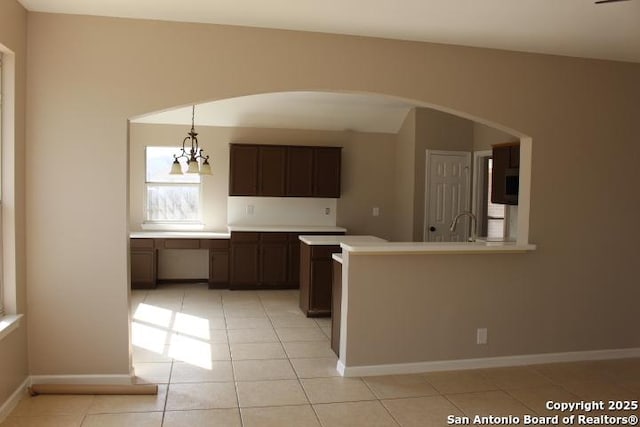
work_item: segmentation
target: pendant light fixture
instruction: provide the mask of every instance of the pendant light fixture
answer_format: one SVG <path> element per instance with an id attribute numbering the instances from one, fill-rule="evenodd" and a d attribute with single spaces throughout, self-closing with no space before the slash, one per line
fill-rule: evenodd
<path id="1" fill-rule="evenodd" d="M 188 133 L 188 136 L 184 138 L 182 145 L 181 151 L 179 155 L 174 155 L 174 161 L 171 168 L 170 175 L 182 175 L 183 173 L 179 160 L 181 158 L 187 158 L 187 168 L 186 173 L 196 173 L 202 175 L 212 175 L 211 166 L 209 162 L 209 156 L 204 156 L 204 150 L 200 148 L 199 149 L 197 135 L 194 128 L 195 104 L 192 108 L 192 125 L 191 129 Z M 190 148 L 186 148 L 188 140 L 190 144 Z"/>

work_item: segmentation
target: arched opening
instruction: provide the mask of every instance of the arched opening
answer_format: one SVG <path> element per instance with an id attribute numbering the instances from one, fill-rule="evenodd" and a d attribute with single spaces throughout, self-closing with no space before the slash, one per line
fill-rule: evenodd
<path id="1" fill-rule="evenodd" d="M 375 94 L 323 92 L 282 92 L 255 95 L 196 104 L 194 122 L 201 146 L 210 157 L 214 176 L 202 178 L 197 184 L 201 188 L 198 200 L 200 219 L 193 229 L 224 233 L 228 224 L 278 224 L 288 221 L 297 225 L 313 223 L 331 224 L 347 228 L 349 234 L 375 235 L 391 241 L 427 241 L 427 216 L 429 207 L 425 150 L 480 152 L 490 152 L 492 144 L 518 141 L 520 145 L 520 183 L 518 206 L 510 208 L 511 221 L 518 234 L 509 235 L 519 243 L 528 243 L 531 138 L 507 126 L 423 102 Z M 298 199 L 229 197 L 229 143 L 335 146 L 343 146 L 343 193 L 340 199 L 302 200 Z M 143 309 L 134 318 L 134 362 L 137 334 L 143 338 L 142 348 L 151 361 L 183 357 L 183 362 L 212 370 L 211 361 L 188 359 L 195 354 L 214 354 L 222 347 L 215 340 L 221 329 L 213 329 L 225 316 L 223 297 L 211 292 L 215 301 L 211 301 L 218 318 L 199 315 L 200 306 L 193 301 L 194 311 L 186 313 L 177 310 L 177 303 L 160 300 L 147 303 L 134 294 L 131 304 L 142 304 Z M 176 151 L 191 125 L 191 105 L 131 118 L 129 126 L 130 225 L 133 232 L 160 228 L 177 230 L 177 224 L 150 221 L 148 197 L 150 187 L 162 184 L 148 181 L 146 172 L 148 147 L 172 147 Z M 158 279 L 166 281 L 198 281 L 209 274 L 208 251 L 180 249 L 158 256 Z M 471 164 L 468 179 L 468 209 L 476 211 L 478 186 L 473 179 Z M 254 325 L 261 325 L 270 318 L 256 309 Z M 190 322 L 194 329 L 191 336 L 175 330 Z M 166 158 L 167 173 L 172 159 L 169 152 Z M 302 213 L 292 218 L 290 213 L 296 209 Z M 282 303 L 291 303 L 290 293 Z M 253 305 L 256 301 L 248 297 L 247 303 Z"/>

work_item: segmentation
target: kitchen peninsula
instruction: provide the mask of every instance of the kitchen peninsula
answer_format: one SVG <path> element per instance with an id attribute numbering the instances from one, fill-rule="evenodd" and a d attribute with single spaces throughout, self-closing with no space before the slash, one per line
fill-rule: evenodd
<path id="1" fill-rule="evenodd" d="M 513 273 L 495 271 L 495 257 L 501 257 L 505 263 L 517 264 L 522 262 L 526 254 L 537 249 L 533 244 L 513 242 L 385 242 L 373 244 L 341 243 L 341 283 L 339 331 L 339 352 L 338 371 L 345 376 L 400 374 L 438 370 L 503 366 L 518 362 L 490 357 L 500 351 L 501 337 L 520 331 L 512 331 L 498 320 L 505 316 L 517 316 L 519 304 L 526 304 L 527 295 L 518 293 L 520 283 L 529 279 Z M 495 337 L 492 346 L 476 344 L 477 328 L 489 328 L 489 337 Z M 501 294 L 517 295 L 517 304 L 506 304 L 500 299 L 493 299 L 487 304 L 487 295 Z M 496 274 L 502 274 L 503 281 L 496 283 Z M 504 279 L 511 287 L 504 288 Z"/>

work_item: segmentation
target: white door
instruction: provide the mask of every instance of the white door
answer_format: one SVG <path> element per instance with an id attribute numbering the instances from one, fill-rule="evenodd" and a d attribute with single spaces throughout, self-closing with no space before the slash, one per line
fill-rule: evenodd
<path id="1" fill-rule="evenodd" d="M 469 231 L 469 220 L 466 216 L 460 219 L 454 232 L 450 232 L 450 226 L 453 219 L 458 213 L 469 210 L 470 202 L 470 164 L 471 154 L 467 152 L 427 150 L 426 168 L 425 203 L 425 227 L 424 240 L 436 242 L 457 241 L 466 241 Z"/>

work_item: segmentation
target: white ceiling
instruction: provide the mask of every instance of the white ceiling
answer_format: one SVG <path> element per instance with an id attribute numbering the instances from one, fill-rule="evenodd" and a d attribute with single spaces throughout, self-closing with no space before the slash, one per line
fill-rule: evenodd
<path id="1" fill-rule="evenodd" d="M 572 56 L 640 62 L 640 0 L 630 0 L 598 5 L 592 0 L 327 0 L 321 1 L 299 0 L 35 0 L 19 0 L 28 10 L 48 12 L 237 25 L 359 35 L 484 47 Z"/>
<path id="2" fill-rule="evenodd" d="M 195 111 L 195 126 L 214 126 L 335 130 L 350 130 L 362 132 L 397 133 L 406 115 L 413 105 L 388 97 L 357 94 L 318 92 L 282 92 L 247 96 L 216 101 L 197 105 Z M 137 123 L 172 124 L 191 125 L 192 107 L 187 107 L 141 116 L 130 121 Z"/>

